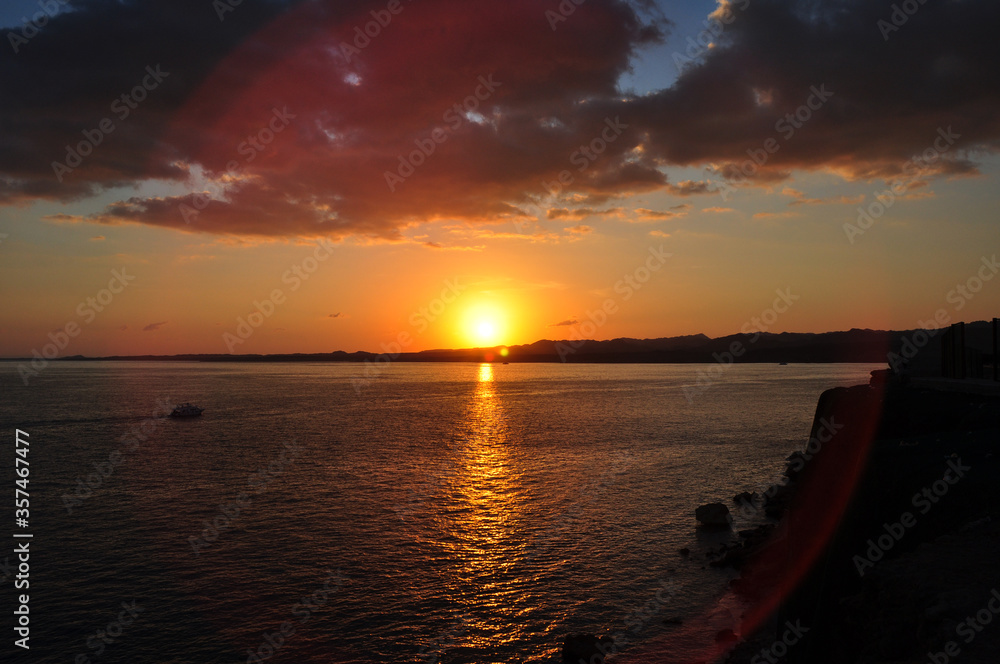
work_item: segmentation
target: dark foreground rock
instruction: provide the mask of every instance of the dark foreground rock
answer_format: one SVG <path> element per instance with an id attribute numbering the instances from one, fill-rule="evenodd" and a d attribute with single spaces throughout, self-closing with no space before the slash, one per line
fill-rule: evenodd
<path id="1" fill-rule="evenodd" d="M 757 608 L 749 610 L 740 636 L 748 639 L 730 654 L 729 664 L 748 664 L 781 658 L 787 664 L 870 664 L 943 662 L 995 664 L 1000 647 L 1000 479 L 1000 396 L 942 391 L 877 380 L 873 385 L 827 390 L 820 399 L 808 449 L 789 458 L 788 484 L 764 498 L 770 514 L 782 517 L 770 542 L 761 544 L 756 534 L 722 551 L 716 563 L 743 567 L 742 577 L 732 582 L 734 590 L 757 601 L 754 606 L 777 605 L 777 610 L 768 614 Z M 789 646 L 780 643 L 789 624 L 807 627 L 806 635 Z"/>
<path id="2" fill-rule="evenodd" d="M 732 521 L 728 507 L 721 503 L 710 503 L 697 508 L 695 512 L 696 518 L 701 526 L 708 528 L 730 528 Z"/>
<path id="3" fill-rule="evenodd" d="M 605 653 L 611 651 L 613 644 L 613 639 L 607 636 L 599 637 L 589 634 L 576 634 L 567 636 L 564 642 L 562 652 L 562 664 L 578 664 L 582 661 L 586 664 L 598 664 L 604 662 Z"/>

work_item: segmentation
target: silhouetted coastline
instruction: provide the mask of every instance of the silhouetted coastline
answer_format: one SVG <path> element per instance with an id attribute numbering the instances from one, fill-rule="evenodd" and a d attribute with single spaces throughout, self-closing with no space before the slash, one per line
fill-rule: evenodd
<path id="1" fill-rule="evenodd" d="M 853 329 L 848 331 L 817 333 L 768 333 L 736 334 L 717 338 L 695 335 L 650 339 L 623 338 L 608 340 L 541 340 L 531 344 L 464 349 L 440 349 L 412 352 L 337 351 L 325 353 L 241 354 L 194 354 L 87 357 L 80 355 L 56 358 L 52 361 L 156 361 L 179 362 L 505 362 L 624 363 L 714 363 L 726 365 L 733 363 L 857 363 L 886 362 L 891 349 L 898 350 L 911 340 L 926 332 L 937 337 L 943 330 L 913 330 L 891 331 Z M 982 321 L 966 325 L 968 337 L 984 347 L 991 333 L 990 322 Z M 34 358 L 6 358 L 6 361 L 29 361 Z"/>
<path id="2" fill-rule="evenodd" d="M 962 624 L 992 602 L 1000 607 L 1000 522 L 997 517 L 1000 506 L 1000 459 L 993 450 L 1000 437 L 1000 383 L 970 382 L 968 391 L 946 381 L 907 381 L 893 376 L 889 381 L 829 390 L 819 400 L 811 440 L 817 440 L 824 423 L 835 422 L 836 430 L 810 460 L 789 456 L 788 483 L 766 501 L 782 515 L 765 540 L 749 532 L 720 559 L 745 569 L 733 590 L 755 600 L 757 615 L 744 616 L 749 631 L 727 660 L 731 664 L 761 662 L 760 654 L 781 640 L 784 625 L 805 620 L 810 632 L 788 649 L 783 661 L 794 663 L 925 661 L 933 653 L 961 652 L 961 662 L 993 662 L 1000 643 L 1000 632 L 982 630 L 961 634 Z"/>

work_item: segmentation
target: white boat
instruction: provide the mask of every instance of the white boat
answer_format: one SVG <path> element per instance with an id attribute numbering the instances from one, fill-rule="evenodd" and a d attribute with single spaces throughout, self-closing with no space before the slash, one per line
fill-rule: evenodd
<path id="1" fill-rule="evenodd" d="M 174 408 L 169 417 L 178 418 L 183 418 L 200 416 L 205 409 L 200 408 L 189 403 L 185 403 Z"/>

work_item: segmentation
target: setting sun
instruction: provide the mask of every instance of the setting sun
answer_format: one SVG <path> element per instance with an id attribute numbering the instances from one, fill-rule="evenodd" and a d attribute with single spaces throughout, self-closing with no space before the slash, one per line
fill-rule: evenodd
<path id="1" fill-rule="evenodd" d="M 499 345 L 504 342 L 504 337 L 506 333 L 505 315 L 497 306 L 482 304 L 471 308 L 467 311 L 464 317 L 461 336 L 470 344 L 482 347 Z"/>
<path id="2" fill-rule="evenodd" d="M 476 329 L 477 336 L 485 342 L 489 343 L 496 335 L 496 326 L 492 321 L 484 320 L 479 323 Z"/>

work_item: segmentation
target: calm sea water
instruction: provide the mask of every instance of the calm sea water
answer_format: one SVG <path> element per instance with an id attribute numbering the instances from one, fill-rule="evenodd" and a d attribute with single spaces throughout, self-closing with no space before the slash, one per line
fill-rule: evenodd
<path id="1" fill-rule="evenodd" d="M 31 555 L 31 662 L 246 662 L 252 653 L 273 662 L 430 662 L 463 663 L 554 662 L 566 633 L 628 631 L 631 650 L 671 637 L 663 618 L 706 616 L 706 640 L 738 610 L 724 592 L 732 573 L 705 567 L 702 552 L 721 537 L 695 534 L 694 507 L 768 485 L 781 472 L 784 456 L 805 443 L 819 393 L 828 387 L 866 382 L 873 365 L 736 365 L 690 402 L 682 391 L 705 365 L 560 365 L 396 364 L 357 394 L 350 380 L 363 374 L 355 364 L 55 363 L 25 388 L 11 363 L 0 363 L 4 430 L 3 495 L 13 494 L 13 428 L 30 433 Z M 186 401 L 207 409 L 201 418 L 178 421 L 163 417 L 161 403 Z M 689 661 L 696 652 L 673 649 L 671 661 Z M 4 613 L 15 595 L 8 576 Z M 696 552 L 689 560 L 676 554 L 680 546 Z"/>

